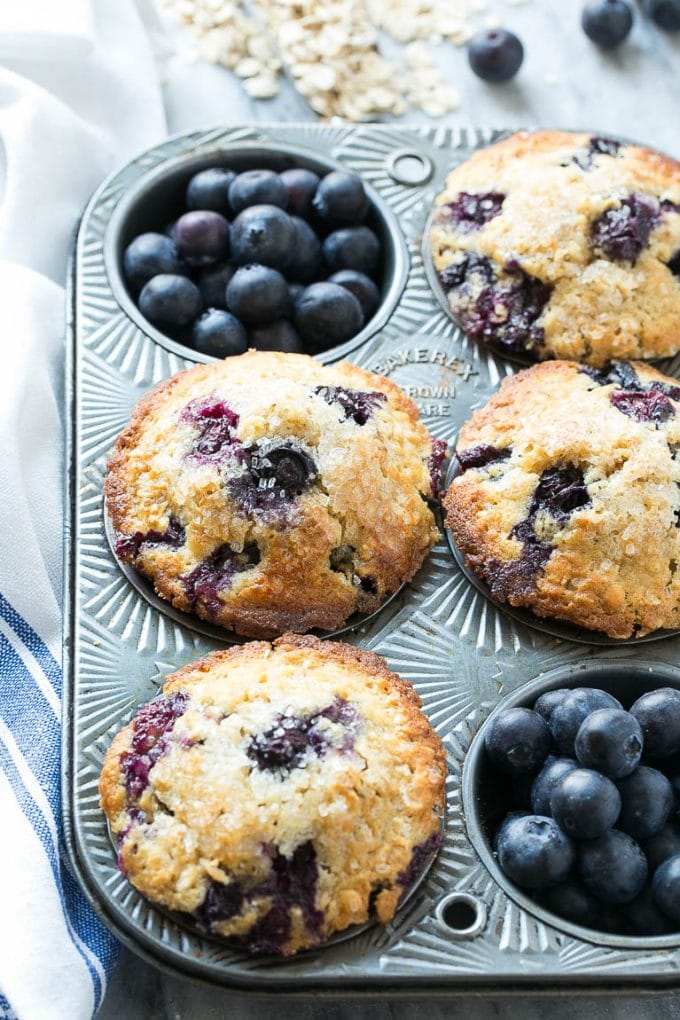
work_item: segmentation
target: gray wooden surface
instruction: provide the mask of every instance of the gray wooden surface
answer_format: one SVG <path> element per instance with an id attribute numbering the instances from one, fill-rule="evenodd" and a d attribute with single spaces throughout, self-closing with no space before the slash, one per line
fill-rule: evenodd
<path id="1" fill-rule="evenodd" d="M 438 58 L 448 80 L 461 91 L 461 109 L 445 118 L 445 123 L 500 127 L 539 126 L 580 127 L 640 140 L 680 157 L 680 33 L 665 35 L 639 17 L 628 43 L 614 54 L 601 54 L 582 34 L 579 26 L 580 0 L 532 0 L 521 6 L 489 0 L 488 8 L 519 34 L 525 44 L 526 62 L 514 83 L 491 87 L 475 79 L 467 65 L 465 52 L 449 46 L 439 47 Z M 361 1002 L 343 997 L 339 988 L 337 1000 L 300 1000 L 288 1004 L 282 996 L 266 1000 L 246 998 L 166 976 L 124 950 L 99 1020 L 313 1020 L 481 1020 L 579 1020 L 592 1017 L 607 1020 L 680 1020 L 680 993 L 637 997 L 527 997 L 459 998 L 433 1001 L 404 999 Z M 206 64 L 187 64 L 170 52 L 179 39 L 173 33 L 161 46 L 166 52 L 162 68 L 169 131 L 231 123 L 315 119 L 304 100 L 286 83 L 276 100 L 250 101 L 230 73 Z M 415 112 L 404 121 L 428 120 Z"/>

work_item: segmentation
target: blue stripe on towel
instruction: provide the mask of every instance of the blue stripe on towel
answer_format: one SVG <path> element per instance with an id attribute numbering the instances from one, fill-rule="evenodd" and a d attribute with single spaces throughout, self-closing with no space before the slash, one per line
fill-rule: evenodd
<path id="1" fill-rule="evenodd" d="M 60 749 L 61 731 L 52 706 L 29 668 L 4 634 L 0 633 L 0 714 L 19 750 L 13 752 L 0 741 L 0 764 L 11 785 L 20 808 L 32 826 L 50 865 L 71 940 L 88 968 L 93 985 L 96 1012 L 101 1004 L 105 990 L 105 977 L 115 962 L 118 946 L 92 909 L 67 866 L 61 830 Z M 43 641 L 0 593 L 0 616 L 11 629 L 24 649 L 28 651 L 55 692 L 61 695 L 62 683 L 60 667 Z M 46 805 L 41 806 L 23 781 L 19 766 L 22 762 L 30 770 L 45 797 Z M 104 974 L 103 980 L 95 960 L 100 964 Z M 0 994 L 0 1011 L 6 1008 Z M 11 1008 L 7 1003 L 6 1014 L 11 1017 Z"/>

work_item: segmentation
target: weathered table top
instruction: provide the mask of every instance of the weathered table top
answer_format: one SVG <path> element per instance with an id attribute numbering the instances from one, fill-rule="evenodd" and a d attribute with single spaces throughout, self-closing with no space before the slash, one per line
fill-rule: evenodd
<path id="1" fill-rule="evenodd" d="M 579 23 L 581 0 L 535 0 L 519 6 L 499 0 L 488 7 L 524 40 L 525 63 L 515 82 L 500 87 L 487 85 L 471 75 L 464 50 L 439 46 L 440 67 L 461 95 L 461 109 L 443 119 L 446 124 L 504 127 L 547 126 L 587 129 L 643 141 L 680 157 L 680 34 L 666 35 L 639 17 L 627 44 L 613 54 L 601 54 L 582 34 Z M 343 998 L 339 988 L 337 1001 L 307 999 L 287 1004 L 281 998 L 266 1000 L 245 998 L 166 976 L 125 951 L 99 1016 L 103 1020 L 266 1020 L 304 1020 L 331 1015 L 337 1020 L 451 1020 L 471 1016 L 478 1020 L 539 1020 L 548 1015 L 554 1020 L 580 1020 L 585 1017 L 601 1020 L 679 1020 L 680 995 L 608 998 L 597 997 L 483 998 L 465 997 L 447 1000 L 371 1000 L 364 1003 Z M 305 101 L 284 81 L 280 96 L 268 101 L 250 101 L 232 74 L 203 63 L 187 64 L 171 56 L 164 68 L 164 91 L 170 132 L 229 123 L 271 122 L 315 119 Z M 403 120 L 415 123 L 429 120 L 415 111 Z"/>

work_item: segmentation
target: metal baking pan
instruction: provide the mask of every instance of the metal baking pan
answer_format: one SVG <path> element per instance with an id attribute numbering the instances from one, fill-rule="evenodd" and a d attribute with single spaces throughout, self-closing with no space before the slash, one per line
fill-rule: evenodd
<path id="1" fill-rule="evenodd" d="M 172 618 L 164 607 L 149 602 L 119 568 L 106 537 L 101 485 L 108 453 L 141 393 L 200 358 L 145 326 L 121 290 L 116 265 L 126 228 L 159 183 L 177 187 L 177 168 L 233 159 L 236 148 L 277 160 L 300 152 L 300 163 L 340 164 L 359 172 L 384 205 L 380 228 L 393 238 L 384 285 L 385 307 L 357 340 L 328 354 L 326 361 L 348 353 L 356 364 L 396 380 L 418 404 L 432 434 L 452 442 L 466 419 L 515 367 L 467 340 L 441 306 L 426 277 L 421 239 L 430 207 L 450 168 L 499 132 L 433 127 L 303 125 L 232 128 L 182 134 L 144 153 L 105 181 L 84 212 L 76 243 L 71 280 L 67 382 L 69 431 L 66 546 L 67 592 L 64 656 L 63 804 L 65 833 L 73 867 L 92 903 L 117 936 L 150 961 L 173 972 L 242 990 L 296 994 L 337 990 L 367 993 L 449 994 L 474 989 L 550 989 L 561 983 L 575 989 L 661 988 L 677 982 L 680 936 L 654 947 L 574 929 L 510 896 L 478 841 L 472 794 L 462 787 L 463 764 L 475 733 L 500 700 L 546 671 L 575 669 L 585 661 L 605 666 L 621 661 L 649 675 L 680 658 L 679 636 L 644 644 L 587 645 L 531 627 L 487 599 L 465 576 L 443 536 L 416 577 L 383 610 L 342 637 L 384 656 L 390 667 L 416 687 L 448 753 L 447 816 L 443 847 L 425 881 L 389 926 L 370 925 L 356 936 L 288 960 L 261 960 L 190 931 L 148 904 L 120 874 L 99 803 L 97 784 L 103 757 L 116 731 L 157 692 L 167 674 L 230 640 L 194 628 L 190 617 Z M 680 358 L 664 368 L 680 378 Z"/>

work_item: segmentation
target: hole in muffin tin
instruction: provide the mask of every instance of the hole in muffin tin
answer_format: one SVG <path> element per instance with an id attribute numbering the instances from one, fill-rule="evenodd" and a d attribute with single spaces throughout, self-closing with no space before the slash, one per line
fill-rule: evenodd
<path id="1" fill-rule="evenodd" d="M 387 173 L 397 182 L 409 186 L 419 186 L 430 180 L 434 171 L 434 166 L 432 160 L 423 154 L 409 149 L 400 149 L 390 154 L 386 162 Z"/>
<path id="2" fill-rule="evenodd" d="M 442 898 L 436 906 L 435 917 L 448 938 L 465 939 L 474 939 L 483 931 L 487 921 L 487 909 L 483 902 L 471 894 L 460 892 L 454 892 Z"/>
<path id="3" fill-rule="evenodd" d="M 491 839 L 508 810 L 508 788 L 485 754 L 484 736 L 491 721 L 500 711 L 519 706 L 530 708 L 541 694 L 554 689 L 590 687 L 603 689 L 618 698 L 626 709 L 641 695 L 660 687 L 680 688 L 680 669 L 667 664 L 651 661 L 610 660 L 605 661 L 591 660 L 575 665 L 556 668 L 523 685 L 500 702 L 475 735 L 465 759 L 462 783 L 462 804 L 467 833 L 477 853 L 495 881 L 518 906 L 541 921 L 580 939 L 613 947 L 648 949 L 672 947 L 680 943 L 680 933 L 660 936 L 639 936 L 617 935 L 581 926 L 545 909 L 511 881 L 502 871 L 492 851 Z"/>
<path id="4" fill-rule="evenodd" d="M 529 609 L 514 607 L 495 598 L 487 584 L 468 566 L 462 553 L 458 548 L 450 529 L 445 526 L 447 542 L 458 567 L 475 589 L 504 614 L 522 625 L 560 639 L 588 645 L 607 646 L 636 646 L 677 636 L 680 632 L 680 628 L 654 631 L 642 637 L 633 637 L 621 639 L 610 638 L 606 634 L 588 629 L 556 619 L 544 619 L 537 616 Z M 458 473 L 459 467 L 455 453 L 452 454 L 444 485 L 446 492 Z M 450 447 L 455 450 L 455 440 Z"/>
<path id="5" fill-rule="evenodd" d="M 192 361 L 210 363 L 219 359 L 198 352 L 163 333 L 148 321 L 137 307 L 125 282 L 122 263 L 125 248 L 137 235 L 146 231 L 161 232 L 184 208 L 184 195 L 188 179 L 199 171 L 217 166 L 240 171 L 258 168 L 271 169 L 277 172 L 298 167 L 309 169 L 323 176 L 333 170 L 350 170 L 347 166 L 309 151 L 266 143 L 227 146 L 210 151 L 179 156 L 168 160 L 139 179 L 123 197 L 112 214 L 104 240 L 105 264 L 111 288 L 119 304 L 146 336 L 177 355 Z M 408 250 L 396 217 L 387 204 L 366 180 L 361 178 L 371 204 L 366 224 L 376 232 L 382 244 L 382 271 L 380 280 L 381 304 L 374 315 L 354 338 L 314 356 L 323 363 L 331 363 L 344 357 L 384 327 L 397 304 L 406 282 L 409 268 Z"/>
<path id="6" fill-rule="evenodd" d="M 129 583 L 153 608 L 178 624 L 206 637 L 229 644 L 244 643 L 254 639 L 245 637 L 206 621 L 196 615 L 178 610 L 169 602 L 156 594 L 152 582 L 130 565 L 121 560 L 115 552 L 116 536 L 109 517 L 104 507 L 104 533 L 112 556 Z M 405 586 L 403 583 L 399 588 L 385 599 L 378 609 L 369 614 L 356 613 L 341 627 L 333 631 L 312 630 L 305 632 L 321 638 L 336 638 L 365 626 L 372 621 L 388 607 L 398 599 Z"/>

